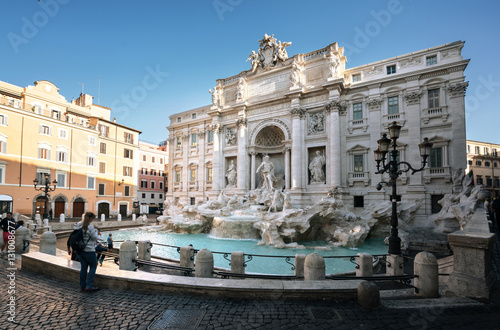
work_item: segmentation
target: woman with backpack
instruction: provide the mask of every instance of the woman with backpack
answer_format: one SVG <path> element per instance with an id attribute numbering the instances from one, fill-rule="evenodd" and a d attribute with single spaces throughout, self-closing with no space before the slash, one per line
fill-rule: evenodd
<path id="1" fill-rule="evenodd" d="M 86 212 L 83 221 L 76 223 L 74 227 L 75 230 L 83 229 L 83 240 L 86 246 L 81 250 L 76 252 L 77 255 L 81 264 L 80 277 L 80 291 L 96 291 L 100 289 L 94 286 L 94 278 L 97 266 L 97 260 L 95 248 L 98 235 L 97 229 L 90 223 L 95 219 L 95 214 L 91 212 Z M 88 269 L 88 275 L 86 274 Z"/>

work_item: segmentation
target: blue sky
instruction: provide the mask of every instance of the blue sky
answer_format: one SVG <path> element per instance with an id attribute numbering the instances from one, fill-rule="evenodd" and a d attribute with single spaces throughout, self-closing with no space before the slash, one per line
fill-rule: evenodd
<path id="1" fill-rule="evenodd" d="M 467 139 L 500 143 L 498 128 L 500 124 L 500 76 L 499 63 L 500 1 L 429 1 L 425 0 L 343 1 L 294 1 L 233 0 L 183 1 L 157 0 L 140 1 L 94 0 L 2 0 L 0 27 L 0 80 L 25 87 L 37 80 L 49 80 L 60 88 L 60 92 L 68 100 L 78 97 L 84 83 L 84 92 L 94 96 L 94 103 L 98 102 L 100 77 L 100 104 L 112 108 L 112 115 L 119 123 L 142 130 L 141 140 L 157 143 L 168 136 L 169 115 L 209 104 L 211 99 L 207 89 L 214 87 L 216 79 L 228 77 L 250 68 L 247 58 L 251 51 L 258 48 L 258 41 L 265 33 L 274 35 L 279 40 L 293 42 L 287 50 L 290 55 L 313 51 L 334 42 L 344 46 L 348 61 L 348 68 L 459 40 L 467 41 L 461 54 L 471 61 L 465 72 L 469 85 L 466 98 Z"/>

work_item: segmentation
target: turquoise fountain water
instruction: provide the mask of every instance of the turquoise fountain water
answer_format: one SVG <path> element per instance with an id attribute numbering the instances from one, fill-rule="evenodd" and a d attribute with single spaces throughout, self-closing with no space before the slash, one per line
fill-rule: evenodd
<path id="1" fill-rule="evenodd" d="M 292 266 L 285 261 L 285 256 L 293 256 L 298 253 L 303 254 L 309 254 L 315 252 L 325 257 L 330 256 L 354 256 L 358 253 L 364 252 L 374 255 L 387 254 L 387 246 L 383 242 L 383 238 L 368 238 L 361 247 L 357 248 L 334 247 L 325 242 L 316 241 L 304 242 L 297 242 L 307 248 L 303 249 L 278 249 L 265 245 L 258 245 L 258 240 L 240 240 L 216 238 L 205 234 L 182 234 L 155 232 L 140 230 L 122 230 L 112 232 L 114 241 L 134 240 L 133 241 L 149 240 L 153 243 L 176 246 L 185 246 L 192 244 L 195 249 L 199 250 L 206 248 L 213 252 L 225 252 L 230 254 L 234 251 L 243 251 L 245 254 L 283 256 L 279 258 L 255 257 L 247 263 L 246 272 L 251 273 L 282 274 L 293 275 Z M 355 271 L 355 265 L 346 258 L 325 258 L 327 274 Z M 152 255 L 175 259 L 179 259 L 179 254 L 176 249 L 153 244 Z M 230 268 L 228 260 L 224 259 L 223 254 L 214 254 L 214 262 L 216 267 Z M 293 257 L 289 262 L 294 263 Z M 114 245 L 119 246 L 119 242 Z"/>

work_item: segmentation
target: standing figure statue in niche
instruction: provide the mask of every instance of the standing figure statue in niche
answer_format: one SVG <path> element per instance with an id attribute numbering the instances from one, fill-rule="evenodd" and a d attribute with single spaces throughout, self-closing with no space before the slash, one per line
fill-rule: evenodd
<path id="1" fill-rule="evenodd" d="M 325 183 L 325 174 L 323 168 L 326 163 L 324 155 L 323 156 L 319 150 L 317 152 L 316 150 L 316 155 L 313 159 L 309 165 L 309 169 L 311 173 L 310 183 L 318 182 Z"/>
<path id="2" fill-rule="evenodd" d="M 275 167 L 274 165 L 270 160 L 269 155 L 268 157 L 267 155 L 263 157 L 263 160 L 259 167 L 257 168 L 256 173 L 261 172 L 262 182 L 262 190 L 267 191 L 272 191 L 273 189 L 273 182 L 276 178 L 274 174 Z"/>
<path id="3" fill-rule="evenodd" d="M 237 174 L 236 165 L 234 162 L 234 160 L 231 160 L 228 170 L 226 171 L 226 175 L 228 182 L 227 186 L 236 186 L 237 182 Z"/>

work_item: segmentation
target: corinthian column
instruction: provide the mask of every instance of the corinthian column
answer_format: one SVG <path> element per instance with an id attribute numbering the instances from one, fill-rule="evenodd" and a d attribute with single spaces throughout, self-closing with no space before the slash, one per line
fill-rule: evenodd
<path id="1" fill-rule="evenodd" d="M 238 129 L 239 138 L 238 136 L 237 167 L 237 188 L 240 190 L 245 191 L 248 189 L 246 184 L 247 182 L 248 171 L 247 140 L 247 119 L 238 119 L 236 122 Z"/>
<path id="2" fill-rule="evenodd" d="M 213 153 L 213 191 L 219 194 L 224 177 L 221 173 L 221 140 L 220 133 L 221 135 L 222 126 L 218 123 L 213 126 L 214 137 L 213 146 L 214 146 Z"/>
<path id="3" fill-rule="evenodd" d="M 250 171 L 251 175 L 251 188 L 249 189 L 254 190 L 255 188 L 256 179 L 255 174 L 256 169 L 255 166 L 255 157 L 257 153 L 254 151 L 252 151 L 251 154 L 251 167 Z"/>
<path id="4" fill-rule="evenodd" d="M 326 110 L 329 114 L 330 118 L 330 127 L 329 131 L 330 135 L 329 139 L 330 145 L 330 155 L 329 159 L 330 163 L 330 185 L 333 187 L 341 185 L 341 156 L 340 133 L 340 120 L 339 116 L 341 111 L 344 111 L 345 106 L 338 101 L 335 100 L 325 105 Z"/>
<path id="5" fill-rule="evenodd" d="M 303 160 L 302 145 L 301 141 L 303 141 L 301 134 L 301 117 L 304 116 L 304 110 L 298 108 L 294 108 L 291 110 L 292 120 L 292 162 L 293 166 L 291 168 L 291 190 L 299 190 L 303 188 L 302 185 L 303 168 L 302 167 Z"/>

